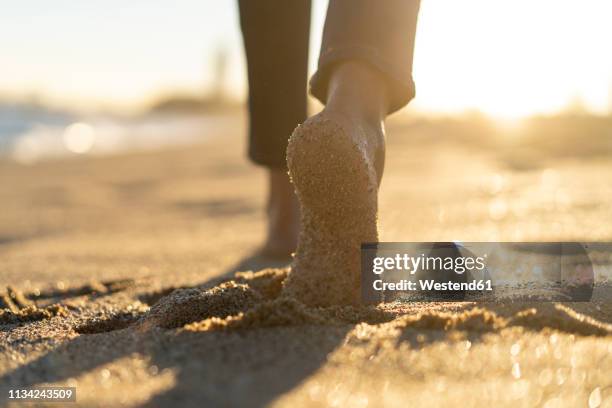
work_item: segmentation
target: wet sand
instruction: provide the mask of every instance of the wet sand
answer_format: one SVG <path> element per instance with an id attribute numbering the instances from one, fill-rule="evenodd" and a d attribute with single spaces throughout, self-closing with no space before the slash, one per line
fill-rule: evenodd
<path id="1" fill-rule="evenodd" d="M 76 386 L 80 406 L 200 406 L 204 405 L 351 406 L 435 406 L 461 403 L 466 406 L 609 406 L 612 402 L 612 305 L 608 303 L 528 303 L 501 305 L 460 303 L 390 304 L 375 308 L 332 306 L 315 307 L 281 296 L 286 264 L 252 256 L 263 235 L 263 173 L 244 162 L 241 129 L 237 128 L 194 148 L 96 158 L 85 158 L 23 166 L 0 160 L 0 282 L 5 310 L 0 317 L 0 385 L 19 387 L 50 384 Z M 612 195 L 612 160 L 601 158 L 589 161 L 566 159 L 511 164 L 492 153 L 458 143 L 430 141 L 431 134 L 401 124 L 390 127 L 387 165 L 379 199 L 381 241 L 612 240 L 610 199 Z M 597 277 L 600 282 L 610 270 L 597 267 Z"/>

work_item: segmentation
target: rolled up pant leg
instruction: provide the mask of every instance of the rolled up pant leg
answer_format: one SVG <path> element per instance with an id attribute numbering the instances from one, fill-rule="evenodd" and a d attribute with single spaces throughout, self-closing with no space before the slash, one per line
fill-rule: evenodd
<path id="1" fill-rule="evenodd" d="M 307 74 L 311 0 L 239 0 L 240 19 L 247 62 L 249 93 L 248 103 L 250 120 L 249 131 L 249 157 L 253 162 L 272 168 L 286 169 L 286 160 L 285 156 L 288 139 L 295 127 L 307 118 Z"/>
<path id="2" fill-rule="evenodd" d="M 311 93 L 324 104 L 326 102 L 329 78 L 335 66 L 344 61 L 357 60 L 368 64 L 383 75 L 388 88 L 389 106 L 389 113 L 396 111 L 407 104 L 415 96 L 415 88 L 412 76 L 413 57 L 419 0 L 330 0 L 324 29 L 323 40 L 317 71 L 310 81 Z"/>

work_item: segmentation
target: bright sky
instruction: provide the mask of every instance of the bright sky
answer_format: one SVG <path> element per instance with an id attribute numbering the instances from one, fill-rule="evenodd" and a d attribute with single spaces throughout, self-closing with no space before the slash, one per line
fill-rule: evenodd
<path id="1" fill-rule="evenodd" d="M 229 52 L 228 91 L 240 97 L 245 96 L 244 62 L 235 1 L 226 0 L 102 0 L 41 2 L 37 0 L 19 0 L 3 5 L 0 29 L 0 97 L 35 96 L 54 103 L 82 107 L 102 107 L 120 109 L 137 109 L 157 95 L 173 90 L 206 93 L 213 85 L 212 60 L 218 49 L 224 46 Z M 612 2 L 608 0 L 524 0 L 502 1 L 480 0 L 423 0 L 418 30 L 414 77 L 417 84 L 417 98 L 412 105 L 420 109 L 437 112 L 450 112 L 476 109 L 502 117 L 514 117 L 528 114 L 553 112 L 564 108 L 572 101 L 580 100 L 591 110 L 605 112 L 612 110 L 612 54 L 609 42 L 612 37 Z M 326 5 L 326 0 L 315 0 L 310 64 L 314 70 Z"/>

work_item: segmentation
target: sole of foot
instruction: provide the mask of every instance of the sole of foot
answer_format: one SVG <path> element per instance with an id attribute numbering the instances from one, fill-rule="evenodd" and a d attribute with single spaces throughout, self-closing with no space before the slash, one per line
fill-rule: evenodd
<path id="1" fill-rule="evenodd" d="M 284 287 L 284 293 L 312 306 L 321 306 L 360 303 L 360 243 L 377 241 L 377 199 L 378 183 L 372 154 L 368 152 L 368 140 L 360 129 L 343 116 L 331 114 L 324 111 L 308 120 L 294 131 L 289 141 L 287 153 L 289 172 L 300 203 L 302 218 L 298 247 L 292 265 L 291 271 Z"/>

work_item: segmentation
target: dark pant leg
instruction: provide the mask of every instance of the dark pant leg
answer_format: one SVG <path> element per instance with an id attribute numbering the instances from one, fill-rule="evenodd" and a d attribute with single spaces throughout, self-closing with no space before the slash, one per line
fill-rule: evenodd
<path id="1" fill-rule="evenodd" d="M 312 94 L 324 104 L 326 100 L 328 80 L 333 69 L 340 62 L 350 60 L 359 60 L 368 64 L 383 74 L 387 82 L 390 107 L 390 113 L 406 105 L 416 95 L 412 78 L 412 65 L 419 0 L 330 0 L 326 19 L 318 68 L 310 83 Z"/>
<path id="2" fill-rule="evenodd" d="M 239 0 L 240 19 L 247 62 L 249 89 L 249 109 L 250 121 L 249 156 L 255 163 L 274 168 L 286 168 L 286 149 L 288 139 L 295 127 L 306 119 L 307 111 L 307 72 L 310 17 L 310 0 Z"/>

